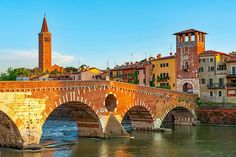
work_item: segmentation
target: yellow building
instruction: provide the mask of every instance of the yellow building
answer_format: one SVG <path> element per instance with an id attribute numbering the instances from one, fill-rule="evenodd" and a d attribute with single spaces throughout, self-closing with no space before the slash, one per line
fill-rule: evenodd
<path id="1" fill-rule="evenodd" d="M 161 57 L 160 53 L 157 57 L 158 58 L 151 61 L 152 67 L 152 77 L 156 88 L 157 87 L 164 88 L 174 90 L 176 90 L 176 56 L 171 54 L 170 55 L 170 56 Z"/>

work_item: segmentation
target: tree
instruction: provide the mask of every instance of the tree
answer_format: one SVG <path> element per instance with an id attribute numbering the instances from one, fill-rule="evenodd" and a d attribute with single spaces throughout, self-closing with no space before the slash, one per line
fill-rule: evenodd
<path id="1" fill-rule="evenodd" d="M 90 67 L 84 64 L 79 67 L 79 71 L 84 71 Z"/>
<path id="2" fill-rule="evenodd" d="M 12 69 L 14 68 L 8 68 L 8 69 L 5 73 L 1 73 L 0 76 L 0 80 L 3 81 L 7 81 L 16 80 L 17 76 L 21 75 L 25 76 L 29 76 L 31 73 L 29 69 L 21 68 Z"/>
<path id="3" fill-rule="evenodd" d="M 50 74 L 58 74 L 59 72 L 57 68 L 53 70 Z"/>
<path id="4" fill-rule="evenodd" d="M 66 72 L 72 73 L 73 72 L 77 72 L 79 70 L 77 68 L 70 66 L 72 67 L 67 67 L 63 70 Z"/>

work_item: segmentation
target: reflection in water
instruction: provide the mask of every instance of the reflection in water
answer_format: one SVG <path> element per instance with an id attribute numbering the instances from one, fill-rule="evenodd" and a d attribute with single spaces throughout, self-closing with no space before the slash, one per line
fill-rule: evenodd
<path id="1" fill-rule="evenodd" d="M 75 157 L 236 157 L 236 148 L 235 150 L 236 143 L 236 127 L 224 127 L 202 126 L 195 127 L 187 126 L 179 126 L 175 127 L 173 132 L 169 133 L 159 133 L 143 132 L 139 133 L 135 132 L 132 133 L 133 139 L 129 138 L 123 138 L 105 139 L 107 140 L 92 138 L 78 138 L 77 126 L 73 122 L 63 121 L 49 121 L 47 127 L 44 127 L 44 133 L 41 142 L 46 148 L 40 152 L 30 152 L 14 151 L 10 149 L 0 149 L 0 157 L 51 157 L 55 156 L 60 157 L 66 157 L 70 156 Z"/>

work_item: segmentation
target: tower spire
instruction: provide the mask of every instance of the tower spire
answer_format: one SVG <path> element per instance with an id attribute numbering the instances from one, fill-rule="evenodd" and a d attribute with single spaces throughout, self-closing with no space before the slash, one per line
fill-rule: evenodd
<path id="1" fill-rule="evenodd" d="M 44 17 L 42 27 L 41 32 L 49 32 L 48 29 L 48 27 L 45 14 L 44 13 Z"/>

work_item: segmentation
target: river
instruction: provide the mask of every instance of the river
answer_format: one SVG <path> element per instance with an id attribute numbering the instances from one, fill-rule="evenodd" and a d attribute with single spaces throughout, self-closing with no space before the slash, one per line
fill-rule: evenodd
<path id="1" fill-rule="evenodd" d="M 124 138 L 106 139 L 106 140 L 94 138 L 78 138 L 77 127 L 74 122 L 66 121 L 62 121 L 48 120 L 43 128 L 43 135 L 41 143 L 45 148 L 44 150 L 36 152 L 15 150 L 11 149 L 0 149 L 0 157 L 55 157 L 108 157 L 236 157 L 236 127 L 199 126 L 194 127 L 190 126 L 176 126 L 173 132 L 165 133 L 137 132 L 131 133 L 133 138 Z"/>

